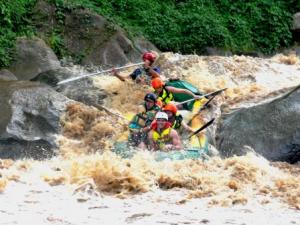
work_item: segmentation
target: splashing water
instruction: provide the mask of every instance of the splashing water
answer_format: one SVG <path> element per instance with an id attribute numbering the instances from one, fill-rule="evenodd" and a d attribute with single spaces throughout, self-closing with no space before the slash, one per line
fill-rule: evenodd
<path id="1" fill-rule="evenodd" d="M 300 224 L 299 212 L 300 208 L 300 164 L 272 163 L 250 152 L 245 156 L 223 159 L 215 157 L 205 161 L 199 160 L 165 161 L 158 163 L 150 152 L 141 151 L 130 159 L 123 159 L 110 151 L 114 142 L 127 131 L 127 122 L 98 109 L 80 104 L 72 104 L 67 107 L 66 115 L 62 118 L 63 134 L 59 139 L 59 156 L 46 161 L 20 160 L 0 160 L 0 201 L 5 203 L 0 206 L 0 224 L 23 224 L 27 222 L 38 224 L 100 224 L 125 224 L 129 223 L 136 224 L 242 224 Z M 192 83 L 204 92 L 210 92 L 221 88 L 228 87 L 227 91 L 216 101 L 225 103 L 230 107 L 260 100 L 300 82 L 299 69 L 299 59 L 292 56 L 288 57 L 278 56 L 271 59 L 261 59 L 242 56 L 226 57 L 216 57 L 182 56 L 178 54 L 166 53 L 159 58 L 164 77 L 176 76 Z M 110 109 L 123 115 L 131 115 L 138 111 L 137 105 L 142 102 L 144 95 L 152 88 L 139 86 L 129 82 L 121 82 L 109 75 L 101 75 L 101 78 L 93 78 L 95 85 L 109 93 L 104 103 Z M 263 219 L 251 220 L 251 216 Z M 121 73 L 127 74 L 132 71 L 128 70 Z"/>

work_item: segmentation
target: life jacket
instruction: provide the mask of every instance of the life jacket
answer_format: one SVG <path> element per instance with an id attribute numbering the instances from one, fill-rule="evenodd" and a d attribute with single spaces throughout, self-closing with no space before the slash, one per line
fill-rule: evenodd
<path id="1" fill-rule="evenodd" d="M 170 142 L 171 141 L 170 134 L 172 128 L 171 127 L 171 123 L 167 122 L 166 121 L 165 127 L 164 127 L 162 132 L 159 133 L 157 129 L 157 123 L 156 121 L 151 124 L 151 128 L 153 131 L 153 137 L 152 135 L 153 140 L 159 149 L 163 149 L 164 145 Z"/>
<path id="2" fill-rule="evenodd" d="M 134 130 L 142 128 L 147 126 L 151 124 L 154 119 L 155 115 L 159 110 L 160 112 L 160 107 L 156 105 L 154 105 L 151 109 L 146 111 L 146 109 L 144 112 L 136 114 L 131 121 L 129 125 L 129 129 Z M 144 105 L 145 109 L 147 108 Z"/>
<path id="3" fill-rule="evenodd" d="M 164 105 L 165 105 L 174 100 L 173 94 L 166 89 L 165 86 L 164 86 L 161 93 L 159 94 L 158 99 L 162 101 Z"/>

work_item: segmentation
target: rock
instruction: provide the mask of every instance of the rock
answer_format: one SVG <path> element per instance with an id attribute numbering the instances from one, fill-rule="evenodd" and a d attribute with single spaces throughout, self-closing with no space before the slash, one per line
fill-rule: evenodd
<path id="1" fill-rule="evenodd" d="M 57 90 L 69 98 L 76 101 L 81 102 L 87 105 L 96 107 L 103 104 L 103 101 L 107 96 L 106 90 L 100 89 L 94 86 L 92 80 L 88 79 L 83 79 L 85 80 L 81 80 L 75 81 L 71 83 L 62 85 L 57 88 Z"/>
<path id="2" fill-rule="evenodd" d="M 95 106 L 103 104 L 103 99 L 107 97 L 107 93 L 105 91 L 94 86 L 92 80 L 88 78 L 81 79 L 64 84 L 60 85 L 57 85 L 58 82 L 76 76 L 73 72 L 63 67 L 55 70 L 50 70 L 46 72 L 40 74 L 36 77 L 31 80 L 34 81 L 39 81 L 47 84 L 53 87 L 57 91 L 64 95 L 73 100 L 78 101 L 90 106 Z"/>
<path id="3" fill-rule="evenodd" d="M 294 14 L 293 19 L 293 25 L 292 29 L 295 30 L 300 30 L 300 12 L 298 12 Z"/>
<path id="4" fill-rule="evenodd" d="M 0 82 L 0 103 L 2 107 L 0 121 L 0 157 L 9 157 L 16 158 L 24 156 L 30 156 L 36 158 L 47 155 L 53 155 L 53 150 L 56 146 L 56 135 L 60 133 L 61 129 L 60 124 L 60 115 L 64 112 L 66 105 L 72 101 L 47 86 L 32 82 L 26 81 L 11 81 L 9 82 Z"/>
<path id="5" fill-rule="evenodd" d="M 90 53 L 86 55 L 82 62 L 85 65 L 90 64 L 90 62 L 92 62 L 97 65 L 125 65 L 126 63 L 133 62 L 140 62 L 141 60 L 141 55 L 134 47 L 131 41 L 126 37 L 124 33 L 120 31 L 116 31 L 116 34 L 113 35 L 108 42 L 104 43 L 103 44 L 102 46 L 95 51 L 91 51 Z"/>
<path id="6" fill-rule="evenodd" d="M 13 74 L 15 74 L 18 80 L 29 80 L 36 76 L 40 73 L 60 67 L 60 64 L 56 56 L 52 50 L 45 43 L 42 39 L 36 38 L 31 39 L 25 38 L 18 38 L 16 46 L 17 52 L 16 57 L 13 63 L 9 69 Z"/>
<path id="7" fill-rule="evenodd" d="M 232 52 L 218 48 L 212 47 L 206 47 L 205 49 L 206 53 L 210 56 L 231 56 L 233 55 Z"/>
<path id="8" fill-rule="evenodd" d="M 86 9 L 71 7 L 64 12 L 63 18 L 58 21 L 57 19 L 55 6 L 43 0 L 39 0 L 34 8 L 33 20 L 37 28 L 38 33 L 42 36 L 47 37 L 55 31 L 50 29 L 58 28 L 62 30 L 61 34 L 57 34 L 62 41 L 64 48 L 67 52 L 67 54 L 73 56 L 75 61 L 79 62 L 83 65 L 100 65 L 119 66 L 131 62 L 141 62 L 141 51 L 152 50 L 157 50 L 154 45 L 142 38 L 136 39 L 136 43 L 127 37 L 126 32 L 103 17 Z"/>
<path id="9" fill-rule="evenodd" d="M 296 46 L 294 50 L 295 53 L 297 57 L 300 57 L 300 46 Z"/>
<path id="10" fill-rule="evenodd" d="M 299 44 L 300 42 L 300 12 L 298 12 L 294 14 L 293 19 L 293 25 L 291 29 L 293 38 L 294 41 Z"/>
<path id="11" fill-rule="evenodd" d="M 62 67 L 52 70 L 50 70 L 40 73 L 35 77 L 30 80 L 33 81 L 38 81 L 42 83 L 48 84 L 50 86 L 54 88 L 58 88 L 57 84 L 58 82 L 66 79 L 71 78 L 76 76 L 76 74 L 66 68 Z"/>
<path id="12" fill-rule="evenodd" d="M 281 96 L 263 103 L 247 108 L 242 108 L 228 114 L 222 116 L 222 121 L 219 125 L 217 131 L 217 147 L 224 156 L 228 157 L 234 155 L 241 155 L 245 153 L 244 146 L 248 146 L 253 149 L 259 154 L 272 161 L 286 161 L 292 163 L 294 163 L 300 160 L 300 100 L 300 85 L 294 89 Z"/>
<path id="13" fill-rule="evenodd" d="M 134 44 L 139 51 L 140 52 L 145 52 L 150 50 L 154 51 L 158 53 L 160 52 L 158 48 L 153 44 L 144 38 L 142 37 L 138 37 L 134 39 Z"/>
<path id="14" fill-rule="evenodd" d="M 56 8 L 54 4 L 49 4 L 47 1 L 43 0 L 37 0 L 37 1 L 33 10 L 32 19 L 33 23 L 37 29 L 39 33 L 44 34 L 50 34 L 52 30 L 56 25 L 58 22 L 55 16 L 56 10 Z"/>
<path id="15" fill-rule="evenodd" d="M 53 146 L 46 141 L 42 140 L 32 141 L 17 140 L 13 138 L 10 138 L 6 139 L 0 139 L 0 158 L 3 158 L 8 159 L 6 158 L 17 160 L 15 159 L 26 158 L 32 158 L 38 160 L 42 160 L 48 158 L 50 158 L 55 155 L 54 149 Z"/>
<path id="16" fill-rule="evenodd" d="M 64 39 L 66 48 L 74 55 L 78 55 L 82 56 L 81 64 L 86 65 L 91 64 L 98 65 L 123 65 L 127 63 L 141 61 L 141 53 L 135 47 L 131 40 L 128 39 L 124 31 L 120 28 L 110 23 L 103 17 L 86 10 L 76 10 L 66 16 L 65 25 L 65 34 Z"/>
<path id="17" fill-rule="evenodd" d="M 9 81 L 13 80 L 17 80 L 17 77 L 12 73 L 8 70 L 4 69 L 0 70 L 0 80 Z"/>

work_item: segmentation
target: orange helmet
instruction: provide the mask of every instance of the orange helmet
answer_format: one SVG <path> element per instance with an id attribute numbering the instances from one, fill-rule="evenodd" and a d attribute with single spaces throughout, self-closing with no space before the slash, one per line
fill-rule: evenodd
<path id="1" fill-rule="evenodd" d="M 163 81 L 159 78 L 154 78 L 153 80 L 152 78 L 151 84 L 154 89 L 157 89 L 163 87 L 164 85 Z"/>
<path id="2" fill-rule="evenodd" d="M 154 53 L 150 52 L 145 52 L 142 57 L 144 62 L 146 60 L 147 60 L 151 62 L 152 63 L 155 61 L 156 57 Z"/>
<path id="3" fill-rule="evenodd" d="M 175 104 L 171 103 L 166 104 L 163 108 L 163 111 L 169 111 L 173 113 L 175 116 L 177 112 L 177 106 L 176 108 Z"/>

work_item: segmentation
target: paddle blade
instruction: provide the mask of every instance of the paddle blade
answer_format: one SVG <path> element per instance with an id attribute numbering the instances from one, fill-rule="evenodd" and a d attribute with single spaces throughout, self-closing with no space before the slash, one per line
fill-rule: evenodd
<path id="1" fill-rule="evenodd" d="M 215 118 L 214 118 L 209 121 L 209 122 L 205 124 L 201 127 L 188 137 L 189 138 L 190 138 L 195 135 L 199 133 L 199 132 L 203 130 L 209 126 L 214 122 Z"/>

